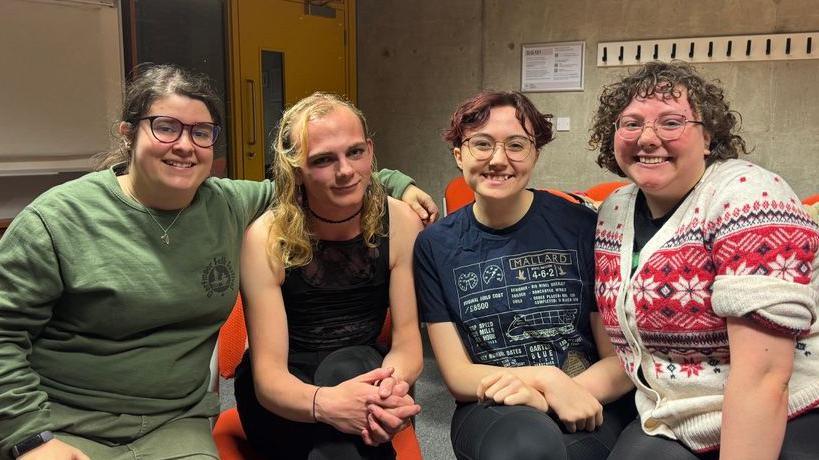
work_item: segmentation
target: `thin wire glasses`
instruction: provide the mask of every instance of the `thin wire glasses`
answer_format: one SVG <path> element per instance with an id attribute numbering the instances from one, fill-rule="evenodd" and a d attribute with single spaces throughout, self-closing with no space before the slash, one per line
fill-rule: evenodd
<path id="1" fill-rule="evenodd" d="M 679 139 L 682 135 L 688 123 L 702 125 L 703 121 L 692 120 L 688 120 L 685 116 L 677 114 L 669 114 L 659 117 L 650 123 L 640 119 L 631 116 L 619 117 L 614 124 L 617 135 L 622 139 L 628 141 L 632 141 L 638 139 L 647 127 L 651 127 L 658 138 L 665 141 L 671 141 Z"/>
<path id="2" fill-rule="evenodd" d="M 477 161 L 484 161 L 490 159 L 494 154 L 498 146 L 501 145 L 510 161 L 522 161 L 526 159 L 533 149 L 534 142 L 529 138 L 522 136 L 512 136 L 502 141 L 497 141 L 490 136 L 480 134 L 470 137 L 463 140 L 462 145 L 466 145 L 468 151 Z"/>
<path id="3" fill-rule="evenodd" d="M 208 122 L 199 122 L 192 124 L 186 124 L 175 118 L 167 116 L 149 116 L 137 119 L 137 121 L 148 120 L 150 124 L 152 134 L 159 142 L 166 143 L 172 143 L 177 141 L 182 135 L 184 128 L 188 128 L 189 135 L 192 143 L 201 148 L 207 148 L 211 147 L 216 143 L 219 134 L 221 130 L 221 126 Z"/>

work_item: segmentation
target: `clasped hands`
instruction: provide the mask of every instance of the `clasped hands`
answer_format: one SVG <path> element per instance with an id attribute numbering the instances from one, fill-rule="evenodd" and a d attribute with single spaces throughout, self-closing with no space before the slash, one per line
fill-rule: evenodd
<path id="1" fill-rule="evenodd" d="M 545 366 L 529 384 L 518 376 L 506 370 L 501 370 L 483 378 L 477 387 L 477 396 L 479 401 L 491 400 L 498 404 L 509 405 L 527 405 L 543 412 L 552 411 L 564 425 L 567 431 L 573 433 L 580 430 L 593 431 L 603 423 L 602 404 L 584 388 L 559 369 Z"/>
<path id="2" fill-rule="evenodd" d="M 412 417 L 420 412 L 420 407 L 409 394 L 409 383 L 393 375 L 394 368 L 378 368 L 334 386 L 320 389 L 316 396 L 316 420 L 329 424 L 341 432 L 360 435 L 366 445 L 373 446 L 388 442 L 409 424 Z"/>

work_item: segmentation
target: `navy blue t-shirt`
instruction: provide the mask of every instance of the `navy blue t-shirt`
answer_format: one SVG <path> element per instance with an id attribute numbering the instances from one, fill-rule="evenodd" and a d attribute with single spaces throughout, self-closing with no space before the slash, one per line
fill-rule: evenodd
<path id="1" fill-rule="evenodd" d="M 498 230 L 481 225 L 474 216 L 472 205 L 463 208 L 424 230 L 417 239 L 414 251 L 414 265 L 416 290 L 422 321 L 429 323 L 442 322 L 454 323 L 473 363 L 507 367 L 550 365 L 558 367 L 571 376 L 577 375 L 598 359 L 590 326 L 589 313 L 596 310 L 593 289 L 594 272 L 593 245 L 596 215 L 592 210 L 546 192 L 534 191 L 534 201 L 522 219 L 512 226 Z"/>

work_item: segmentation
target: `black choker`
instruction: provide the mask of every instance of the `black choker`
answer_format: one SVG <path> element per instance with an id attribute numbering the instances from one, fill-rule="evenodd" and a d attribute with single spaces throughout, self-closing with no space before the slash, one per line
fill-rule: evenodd
<path id="1" fill-rule="evenodd" d="M 340 220 L 333 220 L 325 218 L 317 214 L 308 206 L 307 208 L 312 216 L 321 221 L 326 223 L 333 224 L 337 224 L 344 223 L 351 220 L 362 212 L 363 208 L 363 202 L 362 205 L 355 213 L 348 217 L 344 219 Z"/>

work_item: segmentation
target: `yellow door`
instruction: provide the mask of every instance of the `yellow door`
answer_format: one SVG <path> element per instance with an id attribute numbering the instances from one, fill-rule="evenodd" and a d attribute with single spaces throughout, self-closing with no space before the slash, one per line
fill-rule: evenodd
<path id="1" fill-rule="evenodd" d="M 231 177 L 259 180 L 265 176 L 273 157 L 271 146 L 275 133 L 275 128 L 283 110 L 316 90 L 339 93 L 355 101 L 355 0 L 230 0 L 231 50 L 231 100 L 230 113 L 233 150 L 231 165 Z"/>

